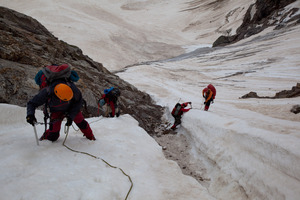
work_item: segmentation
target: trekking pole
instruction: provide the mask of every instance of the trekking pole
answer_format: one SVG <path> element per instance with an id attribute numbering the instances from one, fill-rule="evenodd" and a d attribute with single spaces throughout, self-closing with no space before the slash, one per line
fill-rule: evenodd
<path id="1" fill-rule="evenodd" d="M 38 147 L 39 145 L 38 138 L 35 124 L 33 126 L 36 140 Z"/>
<path id="2" fill-rule="evenodd" d="M 202 101 L 200 109 L 201 111 L 205 100 L 205 99 L 202 99 Z"/>
<path id="3" fill-rule="evenodd" d="M 66 136 L 65 137 L 65 138 L 63 142 L 63 146 L 65 146 L 65 142 L 68 136 L 69 130 L 69 126 L 66 126 L 65 124 L 64 131 Z M 68 148 L 67 145 L 66 147 Z"/>

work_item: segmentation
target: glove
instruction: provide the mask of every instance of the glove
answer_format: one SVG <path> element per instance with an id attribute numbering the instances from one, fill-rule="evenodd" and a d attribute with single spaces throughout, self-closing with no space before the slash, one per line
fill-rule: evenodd
<path id="1" fill-rule="evenodd" d="M 72 119 L 69 117 L 67 117 L 67 121 L 66 126 L 71 126 L 72 124 Z"/>
<path id="2" fill-rule="evenodd" d="M 105 103 L 106 103 L 104 99 L 99 99 L 99 101 L 98 102 L 101 107 L 105 105 Z"/>
<path id="3" fill-rule="evenodd" d="M 34 126 L 34 125 L 37 121 L 34 115 L 28 115 L 26 118 L 27 122 L 33 126 Z"/>
<path id="4" fill-rule="evenodd" d="M 204 106 L 206 103 L 207 102 L 204 102 Z"/>

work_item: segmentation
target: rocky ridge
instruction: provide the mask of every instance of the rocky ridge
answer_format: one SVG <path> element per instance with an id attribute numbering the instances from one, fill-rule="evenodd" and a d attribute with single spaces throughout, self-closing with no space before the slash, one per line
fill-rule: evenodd
<path id="1" fill-rule="evenodd" d="M 292 8 L 285 10 L 284 8 L 288 5 L 296 1 L 297 0 L 258 0 L 249 7 L 246 13 L 242 24 L 237 30 L 235 35 L 222 35 L 213 43 L 213 47 L 224 46 L 235 43 L 243 39 L 259 33 L 269 27 L 273 26 L 277 29 L 281 29 L 291 27 L 296 25 L 300 23 L 300 14 L 297 14 L 299 8 Z M 228 30 L 229 34 L 231 30 Z"/>

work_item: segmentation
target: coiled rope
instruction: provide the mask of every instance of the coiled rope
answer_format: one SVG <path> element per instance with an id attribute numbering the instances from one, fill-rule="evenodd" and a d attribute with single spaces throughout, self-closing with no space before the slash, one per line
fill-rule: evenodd
<path id="1" fill-rule="evenodd" d="M 127 174 L 124 172 L 124 170 L 118 167 L 112 165 L 105 160 L 100 157 L 98 157 L 89 153 L 76 150 L 73 149 L 69 147 L 65 144 L 69 131 L 69 126 L 65 126 L 64 129 L 66 135 L 64 140 L 63 142 L 63 146 L 70 150 L 70 151 L 82 154 L 87 155 L 96 159 L 98 159 L 102 161 L 107 165 L 112 168 L 117 169 L 119 169 L 129 180 L 131 184 L 131 185 L 128 192 L 127 193 L 126 198 L 125 196 L 125 200 L 127 200 L 128 197 L 133 187 L 133 183 L 131 177 Z M 100 119 L 96 121 L 102 120 Z M 97 122 L 95 121 L 91 123 Z"/>

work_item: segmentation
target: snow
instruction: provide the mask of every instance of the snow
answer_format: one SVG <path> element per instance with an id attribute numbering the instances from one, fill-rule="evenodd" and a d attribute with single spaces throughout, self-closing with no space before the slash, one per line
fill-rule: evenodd
<path id="1" fill-rule="evenodd" d="M 112 71 L 117 71 L 121 69 L 125 66 L 145 61 L 162 59 L 164 57 L 172 57 L 185 52 L 182 46 L 191 45 L 200 44 L 211 44 L 221 35 L 225 33 L 230 27 L 232 30 L 231 34 L 235 34 L 235 30 L 242 22 L 243 16 L 249 5 L 255 1 L 241 1 L 231 0 L 232 3 L 222 4 L 222 9 L 214 9 L 208 3 L 196 2 L 196 7 L 206 6 L 202 9 L 188 11 L 193 5 L 183 0 L 178 0 L 170 2 L 161 0 L 141 1 L 135 0 L 131 1 L 117 0 L 90 0 L 86 1 L 78 0 L 67 0 L 63 1 L 51 0 L 47 1 L 39 0 L 1 0 L 0 5 L 10 8 L 35 18 L 59 39 L 73 45 L 80 47 L 84 53 L 94 60 L 99 62 Z M 214 16 L 208 11 L 213 10 Z M 224 20 L 227 14 L 228 20 Z"/>
<path id="2" fill-rule="evenodd" d="M 267 30 L 263 33 L 231 46 L 219 49 L 200 55 L 185 59 L 175 59 L 171 62 L 155 62 L 148 65 L 142 65 L 130 68 L 124 72 L 118 73 L 120 77 L 130 82 L 140 89 L 147 92 L 160 104 L 166 106 L 171 110 L 180 97 L 182 101 L 192 101 L 195 109 L 185 114 L 181 128 L 178 132 L 182 134 L 186 134 L 193 147 L 194 160 L 198 160 L 199 165 L 207 165 L 206 169 L 210 169 L 209 161 L 214 161 L 219 169 L 201 174 L 211 179 L 211 183 L 208 188 L 210 193 L 219 198 L 230 199 L 229 192 L 239 192 L 236 183 L 242 185 L 250 199 L 297 199 L 300 194 L 300 184 L 299 180 L 300 162 L 299 137 L 300 131 L 300 116 L 294 114 L 289 111 L 293 105 L 299 104 L 300 98 L 278 99 L 238 99 L 243 95 L 251 91 L 255 91 L 262 96 L 274 96 L 276 92 L 290 88 L 300 81 L 299 54 L 299 26 L 288 33 L 277 32 L 276 37 Z M 216 100 L 208 112 L 203 112 L 201 92 L 210 83 L 215 84 L 217 91 Z M 203 162 L 203 153 L 207 161 Z M 234 75 L 238 72 L 244 72 L 238 75 Z"/>
<path id="3" fill-rule="evenodd" d="M 76 127 L 70 128 L 67 139 L 64 144 L 65 137 L 63 125 L 59 140 L 53 143 L 49 141 L 40 141 L 38 147 L 36 144 L 33 127 L 25 122 L 26 108 L 0 103 L 1 127 L 0 135 L 1 139 L 1 155 L 0 167 L 1 171 L 0 182 L 1 199 L 70 199 L 124 199 L 129 191 L 131 183 L 121 170 L 130 176 L 134 185 L 128 199 L 173 199 L 177 197 L 181 199 L 196 199 L 200 196 L 204 199 L 212 199 L 205 188 L 199 185 L 197 181 L 190 177 L 182 174 L 176 162 L 165 159 L 160 146 L 143 129 L 138 126 L 138 122 L 129 115 L 123 115 L 118 118 L 92 118 L 88 119 L 97 141 L 88 141 Z M 36 125 L 39 138 L 44 130 L 44 125 Z M 40 110 L 36 115 L 39 122 L 43 122 L 43 115 Z M 102 159 L 111 165 L 118 168 L 109 167 Z M 78 152 L 69 151 L 64 145 Z M 78 153 L 83 152 L 91 155 Z M 185 192 L 181 191 L 183 187 Z"/>
<path id="4" fill-rule="evenodd" d="M 133 38 L 151 46 L 153 42 L 168 42 L 182 47 L 188 54 L 175 58 L 127 68 L 124 72 L 116 73 L 123 79 L 131 83 L 141 90 L 149 93 L 158 104 L 167 107 L 166 119 L 173 122 L 169 112 L 177 102 L 191 101 L 193 109 L 184 115 L 181 126 L 173 137 L 179 138 L 184 135 L 190 144 L 190 162 L 205 180 L 201 184 L 189 176 L 183 175 L 177 164 L 165 158 L 161 148 L 138 124 L 131 116 L 123 115 L 118 118 L 92 118 L 88 119 L 96 137 L 97 141 L 89 141 L 72 128 L 66 141 L 66 145 L 78 151 L 88 152 L 98 158 L 70 151 L 62 145 L 65 137 L 62 126 L 60 139 L 54 143 L 43 141 L 36 145 L 32 126 L 25 122 L 25 108 L 0 103 L 1 127 L 0 192 L 3 199 L 125 199 L 131 184 L 128 178 L 119 170 L 121 169 L 132 178 L 133 187 L 127 199 L 190 199 L 298 199 L 300 195 L 300 115 L 289 112 L 293 105 L 299 105 L 300 97 L 283 99 L 239 99 L 245 94 L 254 91 L 260 96 L 274 96 L 276 92 L 291 89 L 300 79 L 300 47 L 299 26 L 291 28 L 287 31 L 268 29 L 228 47 L 211 49 L 209 45 L 220 35 L 231 29 L 230 35 L 234 33 L 248 7 L 253 1 L 229 1 L 222 8 L 212 12 L 207 6 L 211 1 L 195 1 L 194 9 L 184 1 L 118 1 L 65 1 L 61 4 L 56 1 L 3 1 L 0 3 L 32 16 L 41 22 L 60 39 L 78 46 L 93 59 L 103 62 L 108 69 L 113 70 L 125 67 L 124 54 L 133 63 L 136 59 L 131 52 L 136 50 Z M 207 113 L 203 111 L 202 89 L 212 82 L 218 91 L 215 101 Z M 45 127 L 38 124 L 37 129 L 40 137 Z M 118 168 L 111 168 L 100 159 L 104 160 Z M 43 115 L 38 111 L 37 118 L 42 121 Z M 299 1 L 292 6 L 299 7 Z M 190 11 L 181 12 L 189 7 Z"/>

